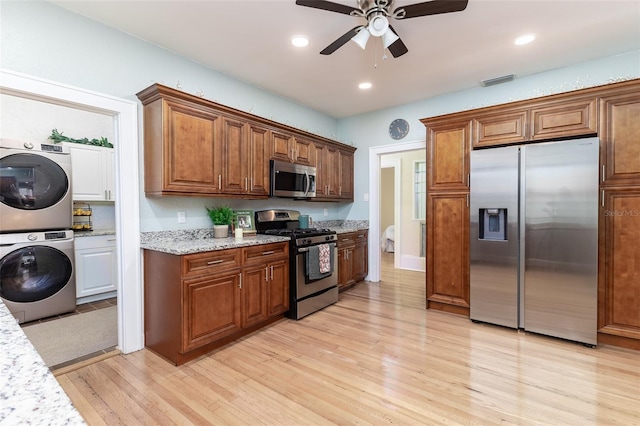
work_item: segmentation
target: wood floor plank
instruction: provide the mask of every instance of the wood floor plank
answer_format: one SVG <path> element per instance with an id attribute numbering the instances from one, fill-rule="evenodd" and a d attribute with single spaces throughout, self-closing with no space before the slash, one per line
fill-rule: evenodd
<path id="1" fill-rule="evenodd" d="M 148 350 L 117 356 L 57 376 L 59 381 L 89 425 L 113 424 L 316 425 L 348 424 L 509 425 L 640 425 L 640 352 L 605 346 L 592 349 L 575 343 L 486 324 L 477 324 L 457 315 L 425 309 L 425 282 L 423 273 L 393 269 L 392 256 L 382 256 L 381 283 L 361 283 L 340 295 L 339 302 L 298 321 L 285 319 L 177 368 Z"/>

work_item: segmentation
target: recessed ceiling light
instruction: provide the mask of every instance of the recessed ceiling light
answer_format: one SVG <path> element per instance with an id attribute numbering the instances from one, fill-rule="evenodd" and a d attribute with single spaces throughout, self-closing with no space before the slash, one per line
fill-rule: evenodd
<path id="1" fill-rule="evenodd" d="M 291 38 L 291 42 L 293 46 L 298 47 L 304 47 L 308 45 L 309 44 L 309 40 L 306 36 L 300 35 L 298 35 Z"/>
<path id="2" fill-rule="evenodd" d="M 529 43 L 536 39 L 534 34 L 528 34 L 519 37 L 515 39 L 514 44 L 517 45 L 524 45 Z"/>
<path id="3" fill-rule="evenodd" d="M 369 89 L 372 87 L 372 83 L 368 82 L 363 82 L 358 85 L 359 88 L 364 90 Z"/>

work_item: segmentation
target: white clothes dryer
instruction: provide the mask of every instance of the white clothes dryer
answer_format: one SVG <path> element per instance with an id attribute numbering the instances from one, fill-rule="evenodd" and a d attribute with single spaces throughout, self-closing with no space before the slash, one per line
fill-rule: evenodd
<path id="1" fill-rule="evenodd" d="M 0 233 L 36 230 L 71 229 L 72 223 L 71 157 L 67 148 L 57 144 L 39 144 L 0 138 Z"/>
<path id="2" fill-rule="evenodd" d="M 31 321 L 73 311 L 76 306 L 76 295 L 74 249 L 74 235 L 72 230 L 0 234 L 0 298 L 20 323 Z"/>

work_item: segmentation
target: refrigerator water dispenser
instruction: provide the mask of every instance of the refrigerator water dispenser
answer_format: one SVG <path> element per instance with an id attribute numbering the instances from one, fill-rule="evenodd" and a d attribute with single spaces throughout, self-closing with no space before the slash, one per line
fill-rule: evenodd
<path id="1" fill-rule="evenodd" d="M 507 208 L 483 208 L 479 210 L 479 240 L 498 240 L 507 241 Z"/>

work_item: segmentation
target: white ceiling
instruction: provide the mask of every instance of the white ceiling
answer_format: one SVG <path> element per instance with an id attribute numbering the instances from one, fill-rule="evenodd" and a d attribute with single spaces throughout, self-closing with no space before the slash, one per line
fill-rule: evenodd
<path id="1" fill-rule="evenodd" d="M 478 86 L 480 81 L 508 74 L 516 74 L 516 78 L 581 62 L 640 49 L 640 1 L 584 0 L 556 1 L 504 0 L 470 0 L 465 11 L 390 22 L 410 51 L 405 56 L 384 59 L 380 41 L 372 37 L 364 51 L 351 41 L 329 56 L 317 53 L 352 28 L 363 23 L 364 19 L 296 5 L 294 0 L 127 1 L 53 1 L 55 4 L 133 35 L 224 73 L 337 118 L 355 115 Z M 300 50 L 290 45 L 290 37 L 304 33 L 312 41 L 307 48 Z M 513 46 L 513 39 L 525 33 L 535 33 L 538 37 L 531 45 Z M 358 89 L 356 84 L 365 80 L 372 82 L 374 87 L 366 92 Z M 356 7 L 356 0 L 334 0 L 339 3 Z M 397 0 L 395 7 L 419 2 Z"/>

